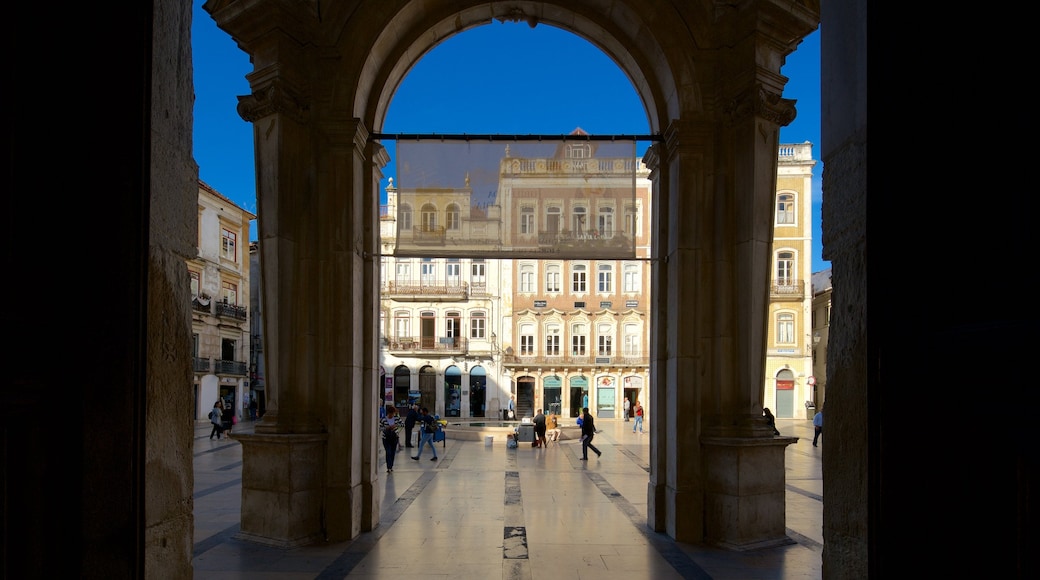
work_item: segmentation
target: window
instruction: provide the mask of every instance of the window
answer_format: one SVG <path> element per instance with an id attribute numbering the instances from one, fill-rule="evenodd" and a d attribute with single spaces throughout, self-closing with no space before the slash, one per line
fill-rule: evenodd
<path id="1" fill-rule="evenodd" d="M 574 236 L 580 236 L 585 234 L 587 230 L 587 221 L 586 208 L 582 206 L 577 206 L 573 208 L 572 223 L 572 228 Z"/>
<path id="2" fill-rule="evenodd" d="M 237 285 L 231 282 L 223 281 L 222 284 L 222 292 L 221 297 L 224 302 L 230 305 L 237 305 Z"/>
<path id="3" fill-rule="evenodd" d="M 407 231 L 412 229 L 412 207 L 408 204 L 402 204 L 399 209 L 398 214 L 399 226 L 399 230 Z"/>
<path id="4" fill-rule="evenodd" d="M 561 332 L 559 324 L 551 324 L 546 326 L 546 347 L 545 356 L 560 356 L 561 336 Z"/>
<path id="5" fill-rule="evenodd" d="M 536 231 L 535 216 L 535 210 L 533 206 L 525 206 L 521 208 L 520 234 L 534 234 Z"/>
<path id="6" fill-rule="evenodd" d="M 535 346 L 534 325 L 529 323 L 525 324 L 522 324 L 520 328 L 520 356 L 529 356 L 535 354 Z"/>
<path id="7" fill-rule="evenodd" d="M 572 355 L 577 356 L 587 356 L 586 337 L 587 332 L 584 324 L 574 324 L 571 329 L 572 346 Z"/>
<path id="8" fill-rule="evenodd" d="M 623 351 L 626 356 L 638 356 L 641 352 L 641 345 L 639 329 L 638 325 L 634 324 L 625 324 L 623 330 Z"/>
<path id="9" fill-rule="evenodd" d="M 558 264 L 548 264 L 546 272 L 546 292 L 551 293 L 557 293 L 561 292 L 561 266 Z"/>
<path id="10" fill-rule="evenodd" d="M 587 269 L 585 265 L 581 264 L 577 264 L 573 266 L 572 275 L 572 293 L 583 293 L 587 292 Z"/>
<path id="11" fill-rule="evenodd" d="M 600 324 L 597 328 L 598 351 L 597 352 L 598 356 L 610 356 L 612 353 L 612 336 L 610 324 Z"/>
<path id="12" fill-rule="evenodd" d="M 471 265 L 471 282 L 473 285 L 482 286 L 486 285 L 486 267 L 484 261 L 475 261 Z"/>
<path id="13" fill-rule="evenodd" d="M 566 154 L 569 159 L 583 159 L 591 157 L 591 146 L 588 144 L 568 144 Z"/>
<path id="14" fill-rule="evenodd" d="M 556 234 L 559 232 L 562 218 L 561 209 L 555 206 L 547 208 L 546 221 L 546 227 L 547 233 Z"/>
<path id="15" fill-rule="evenodd" d="M 598 264 L 597 288 L 599 293 L 613 293 L 612 284 L 613 266 L 611 264 Z"/>
<path id="16" fill-rule="evenodd" d="M 424 258 L 420 266 L 420 274 L 421 278 L 420 281 L 423 286 L 427 286 L 435 284 L 436 280 L 435 266 L 432 262 L 432 258 Z"/>
<path id="17" fill-rule="evenodd" d="M 411 283 L 410 274 L 410 263 L 406 262 L 396 262 L 396 280 L 398 284 L 407 284 Z"/>
<path id="18" fill-rule="evenodd" d="M 237 261 L 237 234 L 225 228 L 221 228 L 222 238 L 221 257 L 231 260 Z"/>
<path id="19" fill-rule="evenodd" d="M 788 345 L 795 344 L 794 329 L 794 315 L 790 313 L 778 313 L 776 326 L 777 330 L 777 344 L 781 344 Z"/>
<path id="20" fill-rule="evenodd" d="M 458 338 L 462 335 L 461 314 L 457 311 L 448 311 L 445 315 L 445 336 L 453 339 L 453 345 L 457 347 L 459 343 Z"/>
<path id="21" fill-rule="evenodd" d="M 445 272 L 446 282 L 448 286 L 461 286 L 461 265 L 457 259 L 449 259 L 445 267 Z"/>
<path id="22" fill-rule="evenodd" d="M 611 207 L 599 207 L 598 224 L 598 234 L 600 237 L 609 238 L 614 236 L 614 209 Z"/>
<path id="23" fill-rule="evenodd" d="M 456 231 L 460 229 L 460 210 L 457 204 L 452 203 L 448 205 L 445 214 L 445 226 L 447 230 L 454 230 Z"/>
<path id="24" fill-rule="evenodd" d="M 423 232 L 431 232 L 436 231 L 437 226 L 436 211 L 435 207 L 431 204 L 425 204 L 421 211 L 421 224 Z"/>
<path id="25" fill-rule="evenodd" d="M 520 265 L 520 291 L 526 293 L 531 293 L 535 292 L 535 270 L 533 264 L 526 263 Z"/>
<path id="26" fill-rule="evenodd" d="M 189 270 L 190 282 L 191 293 L 193 297 L 200 295 L 201 281 L 201 276 L 199 272 L 193 270 Z"/>
<path id="27" fill-rule="evenodd" d="M 795 224 L 795 217 L 794 194 L 780 194 L 778 197 L 777 207 L 776 224 Z"/>
<path id="28" fill-rule="evenodd" d="M 474 339 L 483 339 L 486 335 L 486 313 L 483 311 L 475 311 L 471 314 L 470 325 L 470 337 Z"/>
<path id="29" fill-rule="evenodd" d="M 634 263 L 625 263 L 623 266 L 623 291 L 626 293 L 640 293 L 641 289 L 641 281 L 639 265 Z"/>
<path id="30" fill-rule="evenodd" d="M 787 251 L 778 252 L 776 276 L 777 285 L 788 285 L 792 283 L 794 276 L 794 256 L 793 252 Z"/>
<path id="31" fill-rule="evenodd" d="M 626 235 L 633 238 L 637 236 L 638 232 L 637 209 L 635 205 L 628 205 L 625 209 L 624 226 L 625 230 L 624 231 Z"/>
<path id="32" fill-rule="evenodd" d="M 395 312 L 394 323 L 394 336 L 398 339 L 405 339 L 411 337 L 410 324 L 410 313 L 405 310 Z"/>

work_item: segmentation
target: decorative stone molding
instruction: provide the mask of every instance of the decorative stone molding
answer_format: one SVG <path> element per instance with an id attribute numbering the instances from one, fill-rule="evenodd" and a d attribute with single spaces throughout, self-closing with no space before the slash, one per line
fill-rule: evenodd
<path id="1" fill-rule="evenodd" d="M 767 90 L 760 85 L 756 84 L 755 88 L 744 92 L 732 100 L 723 107 L 723 111 L 729 123 L 734 123 L 752 116 L 761 118 L 780 126 L 785 126 L 791 123 L 796 116 L 795 100 L 782 98 L 780 95 Z"/>
<path id="2" fill-rule="evenodd" d="M 309 115 L 309 106 L 305 104 L 297 93 L 289 88 L 284 81 L 274 80 L 265 87 L 247 95 L 238 97 L 239 101 L 237 112 L 246 122 L 255 122 L 265 117 L 275 114 L 282 114 L 301 124 L 307 123 Z"/>

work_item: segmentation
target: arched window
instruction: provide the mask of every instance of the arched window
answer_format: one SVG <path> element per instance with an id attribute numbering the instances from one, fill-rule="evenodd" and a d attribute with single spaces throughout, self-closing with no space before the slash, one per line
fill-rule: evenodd
<path id="1" fill-rule="evenodd" d="M 795 212 L 794 195 L 789 193 L 778 194 L 776 224 L 781 225 L 789 225 L 795 223 Z"/>
<path id="2" fill-rule="evenodd" d="M 520 265 L 520 270 L 519 274 L 520 278 L 520 292 L 527 293 L 532 293 L 536 291 L 536 285 L 535 278 L 536 274 L 534 264 L 530 263 L 524 263 Z"/>
<path id="3" fill-rule="evenodd" d="M 421 211 L 421 221 L 422 231 L 427 232 L 432 232 L 436 230 L 437 224 L 436 208 L 431 204 L 425 204 Z"/>
<path id="4" fill-rule="evenodd" d="M 581 206 L 575 206 L 572 211 L 572 230 L 574 235 L 577 236 L 583 235 L 587 230 L 587 211 L 585 207 Z"/>
<path id="5" fill-rule="evenodd" d="M 536 233 L 535 210 L 534 206 L 523 206 L 521 210 L 520 233 L 524 235 L 532 235 Z"/>
<path id="6" fill-rule="evenodd" d="M 576 294 L 587 293 L 587 267 L 583 264 L 575 264 L 572 269 L 572 292 Z"/>
<path id="7" fill-rule="evenodd" d="M 445 226 L 447 230 L 452 230 L 456 231 L 460 229 L 460 209 L 458 205 L 454 203 L 452 203 L 447 206 L 445 213 Z"/>
<path id="8" fill-rule="evenodd" d="M 794 314 L 787 312 L 782 312 L 777 314 L 776 319 L 776 341 L 778 345 L 791 345 L 795 344 L 795 325 Z"/>
<path id="9" fill-rule="evenodd" d="M 782 251 L 777 254 L 776 275 L 776 283 L 779 285 L 790 285 L 794 278 L 794 253 L 790 251 Z"/>
<path id="10" fill-rule="evenodd" d="M 561 265 L 556 263 L 546 265 L 546 293 L 561 293 Z"/>

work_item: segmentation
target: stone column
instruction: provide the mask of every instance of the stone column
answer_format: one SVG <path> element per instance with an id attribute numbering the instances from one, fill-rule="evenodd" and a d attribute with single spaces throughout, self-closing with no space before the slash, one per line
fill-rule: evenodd
<path id="1" fill-rule="evenodd" d="M 249 76 L 253 94 L 240 98 L 239 114 L 253 124 L 256 156 L 261 292 L 265 308 L 262 331 L 267 356 L 267 411 L 252 435 L 237 436 L 243 448 L 241 537 L 282 548 L 309 544 L 324 538 L 325 464 L 327 434 L 318 412 L 319 401 L 320 323 L 323 317 L 320 284 L 322 265 L 318 216 L 328 216 L 317 195 L 309 122 L 310 110 L 301 79 L 292 77 L 290 68 L 255 63 L 259 68 Z"/>

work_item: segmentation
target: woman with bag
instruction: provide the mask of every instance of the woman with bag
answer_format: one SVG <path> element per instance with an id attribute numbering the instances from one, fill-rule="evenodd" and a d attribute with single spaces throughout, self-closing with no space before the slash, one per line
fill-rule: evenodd
<path id="1" fill-rule="evenodd" d="M 396 407 L 388 405 L 384 416 L 380 418 L 379 425 L 386 458 L 387 474 L 393 471 L 395 456 L 400 447 L 399 434 L 398 433 L 401 423 Z"/>
<path id="2" fill-rule="evenodd" d="M 223 412 L 221 403 L 218 399 L 215 403 L 208 416 L 213 427 L 211 431 L 210 438 L 212 440 L 215 434 L 218 440 L 223 432 L 222 421 Z"/>

